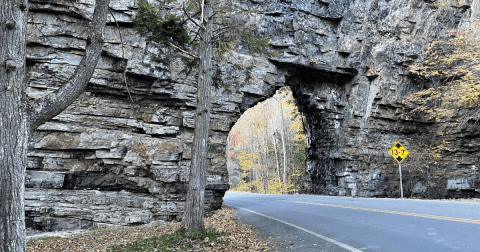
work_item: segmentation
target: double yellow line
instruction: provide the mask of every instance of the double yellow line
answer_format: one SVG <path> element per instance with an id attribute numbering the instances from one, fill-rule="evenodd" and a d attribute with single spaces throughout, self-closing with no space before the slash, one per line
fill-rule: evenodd
<path id="1" fill-rule="evenodd" d="M 358 207 L 341 205 L 329 204 L 320 203 L 316 203 L 297 201 L 280 200 L 280 201 L 296 203 L 305 204 L 324 206 L 335 207 L 340 208 L 360 210 L 385 213 L 401 215 L 419 217 L 434 219 L 461 222 L 465 223 L 480 224 L 480 220 L 460 218 L 442 216 L 423 214 L 404 212 L 387 210 Z"/>

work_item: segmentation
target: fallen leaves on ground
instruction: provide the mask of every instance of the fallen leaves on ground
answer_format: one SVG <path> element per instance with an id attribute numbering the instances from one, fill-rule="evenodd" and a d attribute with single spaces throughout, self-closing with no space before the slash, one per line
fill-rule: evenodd
<path id="1" fill-rule="evenodd" d="M 165 234 L 171 234 L 180 228 L 180 223 L 172 223 L 161 226 L 155 227 L 115 227 L 94 229 L 81 234 L 66 238 L 51 237 L 47 238 L 32 239 L 28 243 L 27 252 L 45 252 L 50 251 L 54 252 L 97 251 L 111 251 L 111 247 L 124 245 L 149 238 L 159 236 Z M 262 242 L 256 239 L 254 230 L 248 227 L 239 224 L 232 219 L 233 209 L 227 207 L 223 207 L 212 216 L 205 219 L 205 227 L 213 227 L 220 232 L 227 232 L 228 234 L 218 238 L 222 243 L 211 243 L 207 242 L 198 245 L 190 251 L 240 251 L 244 252 L 253 251 L 269 251 L 270 249 L 266 242 Z"/>

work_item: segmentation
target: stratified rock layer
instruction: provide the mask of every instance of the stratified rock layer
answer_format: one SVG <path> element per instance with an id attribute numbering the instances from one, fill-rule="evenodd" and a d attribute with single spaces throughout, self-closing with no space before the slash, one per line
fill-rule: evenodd
<path id="1" fill-rule="evenodd" d="M 427 149 L 444 141 L 438 133 L 449 128 L 449 123 L 433 123 L 419 118 L 407 121 L 398 118 L 404 108 L 402 101 L 408 94 L 422 89 L 424 84 L 417 84 L 410 76 L 407 67 L 422 61 L 422 52 L 435 37 L 441 37 L 445 29 L 468 28 L 479 13 L 477 3 L 454 3 L 438 9 L 433 3 L 417 0 L 360 0 L 354 1 L 328 0 L 284 1 L 267 0 L 263 1 L 237 1 L 238 16 L 255 27 L 255 36 L 268 36 L 277 56 L 269 59 L 260 55 L 248 56 L 243 43 L 222 62 L 220 68 L 224 82 L 239 92 L 228 93 L 222 88 L 213 88 L 212 116 L 206 198 L 207 212 L 220 207 L 224 193 L 229 188 L 225 152 L 227 134 L 243 111 L 274 94 L 276 89 L 286 85 L 292 88 L 297 104 L 307 119 L 307 152 L 305 192 L 336 195 L 397 197 L 399 193 L 397 165 L 387 152 L 396 141 L 400 141 L 411 153 L 403 165 L 404 192 L 408 196 L 443 197 L 478 196 L 479 182 L 476 174 L 480 142 L 477 129 L 471 124 L 460 135 L 448 137 L 449 149 L 433 160 Z M 196 85 L 195 74 L 184 74 L 181 60 L 174 60 L 168 65 L 151 61 L 150 53 L 172 54 L 173 50 L 148 43 L 133 29 L 131 20 L 138 8 L 135 0 L 111 0 L 111 13 L 105 36 L 104 52 L 85 93 L 65 111 L 39 128 L 32 138 L 26 180 L 26 209 L 28 226 L 43 230 L 61 230 L 113 225 L 134 225 L 163 220 L 182 219 L 193 135 Z M 88 22 L 94 8 L 95 0 L 58 1 L 30 0 L 27 66 L 29 70 L 29 95 L 33 100 L 65 83 L 81 59 L 89 35 Z M 160 5 L 167 12 L 178 10 L 178 4 Z M 253 67 L 249 74 L 240 68 Z M 240 12 L 253 9 L 253 13 Z"/>

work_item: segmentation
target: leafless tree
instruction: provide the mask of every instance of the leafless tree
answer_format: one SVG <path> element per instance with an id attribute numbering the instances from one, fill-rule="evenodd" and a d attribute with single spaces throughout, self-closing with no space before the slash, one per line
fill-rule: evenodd
<path id="1" fill-rule="evenodd" d="M 28 6 L 28 0 L 0 0 L 0 252 L 9 252 L 26 251 L 25 217 L 24 206 L 24 180 L 27 161 L 27 151 L 30 134 L 35 131 L 37 127 L 60 113 L 82 93 L 93 73 L 101 54 L 103 43 L 103 34 L 107 17 L 109 0 L 97 0 L 92 20 L 90 24 L 92 32 L 86 47 L 85 55 L 74 73 L 65 85 L 51 94 L 37 100 L 29 101 L 26 95 L 26 41 Z"/>

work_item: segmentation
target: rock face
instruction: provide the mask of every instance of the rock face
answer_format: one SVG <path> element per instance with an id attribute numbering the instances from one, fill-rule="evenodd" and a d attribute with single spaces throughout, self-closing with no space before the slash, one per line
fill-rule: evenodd
<path id="1" fill-rule="evenodd" d="M 298 106 L 307 118 L 308 133 L 305 193 L 377 197 L 397 197 L 399 193 L 397 165 L 387 153 L 395 141 L 399 141 L 412 153 L 402 166 L 405 195 L 432 197 L 478 196 L 480 187 L 477 173 L 478 153 L 480 147 L 479 132 L 473 124 L 457 135 L 443 138 L 437 133 L 449 128 L 449 123 L 435 123 L 418 118 L 408 121 L 398 118 L 404 108 L 402 101 L 408 94 L 425 88 L 410 77 L 407 66 L 422 61 L 422 52 L 435 37 L 441 37 L 445 29 L 468 28 L 479 12 L 478 3 L 453 4 L 439 8 L 429 1 L 383 0 L 305 0 L 265 0 L 234 2 L 245 22 L 254 26 L 256 36 L 268 36 L 277 56 L 269 59 L 260 55 L 248 56 L 243 43 L 220 64 L 223 81 L 239 91 L 230 93 L 221 88 L 212 88 L 213 101 L 206 198 L 206 210 L 210 211 L 221 206 L 223 195 L 229 187 L 225 152 L 227 133 L 243 112 L 260 101 L 272 96 L 278 88 L 287 85 L 292 88 Z M 183 211 L 193 135 L 196 85 L 195 74 L 184 74 L 181 60 L 174 60 L 168 65 L 151 61 L 150 53 L 172 54 L 173 50 L 148 43 L 133 29 L 131 20 L 138 8 L 135 0 L 111 0 L 111 10 L 102 57 L 85 93 L 65 111 L 39 128 L 31 140 L 26 180 L 26 203 L 27 225 L 40 230 L 61 230 L 113 225 L 133 225 L 165 220 L 180 220 Z M 82 57 L 89 33 L 88 24 L 94 9 L 95 0 L 30 0 L 27 65 L 29 70 L 29 95 L 33 100 L 62 85 L 71 74 Z M 443 142 L 448 141 L 448 150 L 433 159 L 425 149 Z M 167 12 L 178 11 L 178 2 L 160 6 Z M 249 75 L 235 66 L 254 66 Z M 240 12 L 255 8 L 252 13 Z"/>
<path id="2" fill-rule="evenodd" d="M 417 83 L 408 70 L 408 66 L 424 61 L 421 54 L 435 37 L 443 37 L 445 30 L 469 28 L 479 13 L 478 3 L 449 3 L 448 7 L 441 7 L 425 1 L 321 1 L 304 8 L 300 13 L 308 17 L 301 20 L 294 16 L 291 37 L 295 43 L 284 50 L 284 55 L 291 54 L 294 60 L 285 57 L 276 63 L 278 69 L 289 69 L 285 83 L 292 87 L 298 105 L 305 115 L 308 123 L 306 172 L 304 193 L 373 197 L 398 197 L 400 193 L 398 166 L 387 151 L 399 140 L 410 151 L 410 155 L 403 164 L 403 182 L 405 195 L 432 198 L 455 197 L 480 197 L 480 181 L 477 174 L 478 136 L 473 125 L 468 126 L 459 134 L 443 137 L 441 133 L 451 131 L 452 121 L 437 123 L 418 117 L 404 121 L 398 116 L 405 112 L 404 98 L 409 94 L 427 87 L 424 83 Z M 466 112 L 459 109 L 457 117 Z M 442 151 L 432 152 L 433 146 Z"/>

